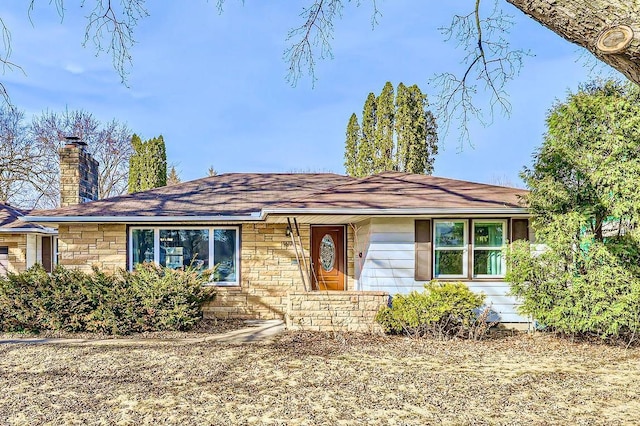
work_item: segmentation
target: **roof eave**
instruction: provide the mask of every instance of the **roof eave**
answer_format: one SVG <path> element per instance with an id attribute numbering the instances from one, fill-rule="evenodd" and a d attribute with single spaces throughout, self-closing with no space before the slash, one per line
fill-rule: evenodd
<path id="1" fill-rule="evenodd" d="M 58 233 L 56 229 L 44 227 L 42 228 L 26 228 L 0 228 L 0 233 L 9 234 L 18 234 L 16 233 L 24 234 L 29 233 L 36 234 L 40 234 L 55 235 Z"/>
<path id="2" fill-rule="evenodd" d="M 206 216 L 24 216 L 19 219 L 26 222 L 41 223 L 150 223 L 173 222 L 187 222 L 191 223 L 208 222 L 235 222 L 258 221 L 264 219 L 258 214 L 252 214 L 250 215 Z"/>
<path id="3" fill-rule="evenodd" d="M 307 215 L 311 214 L 318 215 L 324 214 L 329 215 L 353 215 L 384 216 L 439 215 L 447 214 L 456 215 L 464 214 L 475 215 L 486 215 L 497 214 L 501 215 L 518 214 L 529 215 L 530 212 L 528 208 L 504 206 L 506 207 L 488 208 L 396 208 L 387 209 L 365 208 L 274 208 L 262 210 L 263 215 L 276 214 Z"/>

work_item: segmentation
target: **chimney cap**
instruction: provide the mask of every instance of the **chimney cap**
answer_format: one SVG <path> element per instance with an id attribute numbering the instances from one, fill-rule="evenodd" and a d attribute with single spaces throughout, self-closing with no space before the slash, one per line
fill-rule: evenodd
<path id="1" fill-rule="evenodd" d="M 81 138 L 77 136 L 66 136 L 65 138 L 67 145 L 75 145 L 81 147 L 86 147 L 87 143 L 81 140 Z"/>

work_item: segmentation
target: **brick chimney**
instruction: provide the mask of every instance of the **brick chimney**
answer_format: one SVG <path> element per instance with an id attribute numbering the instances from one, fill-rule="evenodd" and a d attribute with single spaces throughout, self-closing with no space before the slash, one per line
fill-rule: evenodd
<path id="1" fill-rule="evenodd" d="M 58 150 L 60 161 L 60 207 L 93 201 L 98 199 L 98 163 L 86 150 L 87 144 L 76 137 L 66 137 L 66 144 Z"/>

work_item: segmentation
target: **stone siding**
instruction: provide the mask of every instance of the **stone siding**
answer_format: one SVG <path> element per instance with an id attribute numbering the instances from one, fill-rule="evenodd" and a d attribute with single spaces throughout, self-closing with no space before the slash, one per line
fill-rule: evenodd
<path id="1" fill-rule="evenodd" d="M 288 294 L 305 291 L 291 238 L 286 236 L 287 224 L 251 223 L 242 225 L 241 235 L 240 275 L 242 284 L 238 287 L 218 287 L 218 298 L 204 308 L 206 317 L 229 318 L 285 318 L 288 304 Z M 346 282 L 347 290 L 353 290 L 355 285 L 354 275 L 353 240 L 353 231 L 348 225 L 346 229 L 347 237 L 347 277 Z M 308 265 L 310 254 L 310 224 L 299 224 L 301 238 Z"/>
<path id="2" fill-rule="evenodd" d="M 8 272 L 16 273 L 24 271 L 26 269 L 27 257 L 27 239 L 26 234 L 6 234 L 2 233 L 0 236 L 0 246 L 4 246 L 8 247 Z"/>
<path id="3" fill-rule="evenodd" d="M 289 330 L 334 331 L 381 332 L 381 327 L 375 322 L 375 317 L 380 308 L 387 305 L 389 295 L 385 292 L 372 292 L 352 291 L 340 292 L 317 291 L 313 292 L 298 292 L 289 294 L 286 321 Z"/>
<path id="4" fill-rule="evenodd" d="M 112 272 L 120 268 L 127 268 L 127 240 L 126 225 L 120 224 L 60 224 L 58 230 L 58 249 L 60 256 L 59 263 L 63 266 L 90 272 L 93 265 L 101 270 Z"/>

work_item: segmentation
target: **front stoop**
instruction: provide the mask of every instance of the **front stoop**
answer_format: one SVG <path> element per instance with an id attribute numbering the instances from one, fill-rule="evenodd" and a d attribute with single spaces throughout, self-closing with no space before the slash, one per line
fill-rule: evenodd
<path id="1" fill-rule="evenodd" d="M 288 294 L 288 302 L 286 316 L 286 325 L 288 330 L 299 330 L 343 332 L 361 332 L 378 333 L 383 331 L 375 320 L 375 316 L 381 307 L 387 306 L 389 296 L 388 292 L 374 291 L 312 291 L 310 292 L 293 292 Z"/>

